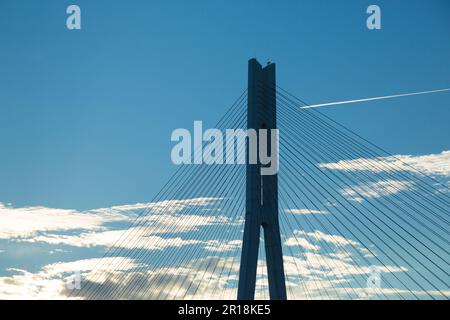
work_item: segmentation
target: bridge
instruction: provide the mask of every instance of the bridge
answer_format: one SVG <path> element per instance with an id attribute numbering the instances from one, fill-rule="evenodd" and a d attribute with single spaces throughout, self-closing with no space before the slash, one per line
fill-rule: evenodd
<path id="1" fill-rule="evenodd" d="M 155 197 L 137 216 L 129 228 L 106 253 L 104 258 L 83 281 L 81 290 L 71 292 L 73 298 L 96 299 L 320 299 L 449 299 L 449 256 L 448 247 L 450 200 L 446 185 L 414 168 L 402 159 L 392 155 L 324 114 L 276 84 L 275 63 L 264 67 L 253 58 L 249 62 L 249 85 L 218 121 L 215 127 L 223 131 L 230 129 L 279 129 L 277 144 L 269 143 L 268 151 L 277 152 L 278 172 L 272 175 L 261 175 L 262 162 L 243 165 L 211 164 L 180 166 Z M 237 148 L 235 156 L 248 155 L 248 145 Z"/>

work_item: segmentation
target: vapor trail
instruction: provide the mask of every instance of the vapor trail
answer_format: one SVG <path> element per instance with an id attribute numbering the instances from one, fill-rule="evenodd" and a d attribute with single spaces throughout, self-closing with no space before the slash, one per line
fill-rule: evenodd
<path id="1" fill-rule="evenodd" d="M 359 99 L 344 101 L 332 102 L 312 105 L 308 105 L 301 108 L 303 109 L 316 108 L 328 106 L 347 104 L 349 104 L 361 102 L 365 102 L 379 100 L 390 99 L 400 97 L 419 95 L 434 93 L 449 91 L 450 91 L 450 88 L 444 88 L 446 89 L 442 89 L 427 91 L 400 94 L 384 96 L 368 98 Z"/>

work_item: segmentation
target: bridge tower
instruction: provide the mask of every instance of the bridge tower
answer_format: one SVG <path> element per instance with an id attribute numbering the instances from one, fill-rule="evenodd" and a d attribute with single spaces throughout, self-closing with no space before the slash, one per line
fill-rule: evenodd
<path id="1" fill-rule="evenodd" d="M 249 146 L 247 142 L 246 194 L 246 204 L 245 223 L 241 259 L 237 300 L 254 300 L 257 269 L 257 265 L 261 228 L 263 228 L 270 299 L 275 300 L 283 300 L 287 298 L 286 293 L 285 280 L 278 214 L 278 175 L 261 175 L 261 165 L 259 157 L 256 164 L 250 164 L 248 160 Z M 248 92 L 247 129 L 255 129 L 258 133 L 260 129 L 268 129 L 267 147 L 269 154 L 275 152 L 278 158 L 278 147 L 271 145 L 270 129 L 277 129 L 276 116 L 276 105 L 275 64 L 271 63 L 264 67 L 254 58 L 248 61 Z"/>

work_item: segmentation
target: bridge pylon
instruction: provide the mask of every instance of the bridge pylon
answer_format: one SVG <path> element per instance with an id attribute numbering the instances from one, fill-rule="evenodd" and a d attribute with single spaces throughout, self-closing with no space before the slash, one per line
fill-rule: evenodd
<path id="1" fill-rule="evenodd" d="M 278 175 L 261 175 L 261 169 L 264 165 L 260 161 L 259 156 L 256 164 L 251 164 L 248 158 L 249 152 L 249 143 L 247 142 L 246 193 L 246 213 L 239 276 L 237 300 L 253 300 L 255 295 L 258 256 L 261 228 L 263 228 L 270 300 L 283 300 L 287 299 L 278 213 Z M 276 86 L 275 63 L 270 63 L 264 67 L 254 58 L 248 61 L 248 85 L 247 128 L 256 130 L 267 129 L 268 133 L 267 144 L 268 155 L 274 152 L 278 158 L 278 147 L 272 146 L 271 129 L 277 129 L 276 112 Z M 257 147 L 261 148 L 259 142 Z"/>

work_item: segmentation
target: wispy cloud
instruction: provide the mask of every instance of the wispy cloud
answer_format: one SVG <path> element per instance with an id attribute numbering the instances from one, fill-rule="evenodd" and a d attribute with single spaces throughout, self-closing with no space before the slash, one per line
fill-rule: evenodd
<path id="1" fill-rule="evenodd" d="M 208 197 L 197 197 L 199 198 L 177 199 L 163 200 L 155 202 L 143 203 L 130 204 L 114 206 L 103 208 L 91 210 L 98 213 L 114 213 L 131 212 L 138 211 L 157 214 L 160 213 L 177 213 L 182 212 L 187 209 L 195 207 L 207 207 L 213 205 L 218 202 L 224 199 L 221 198 Z"/>
<path id="2" fill-rule="evenodd" d="M 75 230 L 79 229 L 90 230 L 95 230 L 102 229 L 103 224 L 107 222 L 126 220 L 129 218 L 124 215 L 117 213 L 106 213 L 101 215 L 93 213 L 81 212 L 75 210 L 65 209 L 60 209 L 36 206 L 37 207 L 28 207 L 16 208 L 0 203 L 0 239 L 4 239 L 19 238 L 35 236 L 38 232 L 61 231 Z"/>
<path id="3" fill-rule="evenodd" d="M 285 240 L 285 245 L 292 246 L 298 246 L 308 250 L 318 252 L 322 247 L 322 242 L 334 245 L 335 249 L 330 254 L 334 255 L 345 260 L 349 258 L 348 254 L 344 258 L 343 252 L 340 251 L 339 248 L 352 246 L 366 257 L 370 256 L 369 251 L 358 242 L 344 237 L 339 235 L 329 234 L 323 232 L 319 230 L 308 232 L 301 230 L 294 230 L 293 235 Z M 350 251 L 346 251 L 346 253 L 352 252 Z"/>
<path id="4" fill-rule="evenodd" d="M 301 237 L 290 237 L 285 240 L 284 244 L 288 246 L 301 247 L 305 249 L 306 250 L 317 251 L 321 248 L 317 245 L 315 245 L 310 242 L 306 239 Z"/>
<path id="5" fill-rule="evenodd" d="M 83 233 L 75 235 L 49 234 L 36 236 L 31 238 L 24 238 L 17 240 L 23 242 L 37 242 L 46 243 L 54 245 L 63 245 L 77 247 L 85 247 L 87 248 L 97 246 L 112 247 L 132 249 L 161 250 L 172 247 L 181 247 L 187 245 L 205 243 L 199 240 L 185 239 L 178 237 L 165 237 L 165 238 L 149 233 L 144 234 L 138 230 L 136 232 L 136 236 L 133 237 L 132 241 L 122 242 L 116 242 L 125 232 L 133 232 L 134 228 L 126 230 L 112 230 L 108 231 Z"/>
<path id="6" fill-rule="evenodd" d="M 17 208 L 0 203 L 0 239 L 14 239 L 31 242 L 45 242 L 53 244 L 64 244 L 77 246 L 110 245 L 124 232 L 140 232 L 136 235 L 147 242 L 149 235 L 155 235 L 169 232 L 184 233 L 197 230 L 206 225 L 228 222 L 225 216 L 209 214 L 191 214 L 189 209 L 202 207 L 207 208 L 221 199 L 215 198 L 193 198 L 195 199 L 168 200 L 152 203 L 142 203 L 81 211 L 66 209 L 51 208 L 39 206 Z M 137 211 L 147 210 L 140 220 L 140 225 L 145 225 L 145 228 L 132 228 L 125 230 L 108 230 L 107 224 L 113 222 L 129 222 L 134 221 Z M 63 235 L 60 231 L 73 231 L 74 229 L 80 232 L 76 235 Z"/>
<path id="7" fill-rule="evenodd" d="M 316 214 L 328 214 L 329 212 L 321 210 L 317 210 L 311 209 L 301 208 L 303 209 L 285 209 L 285 212 L 288 213 L 301 215 Z"/>
<path id="8" fill-rule="evenodd" d="M 372 182 L 349 187 L 346 187 L 341 190 L 342 195 L 353 201 L 360 202 L 364 201 L 368 198 L 378 198 L 392 195 L 406 190 L 410 190 L 414 187 L 414 183 L 409 181 L 395 180 L 381 180 L 383 181 Z"/>
<path id="9" fill-rule="evenodd" d="M 231 251 L 239 249 L 242 245 L 242 240 L 233 240 L 225 242 L 226 241 L 212 240 L 208 240 L 210 241 L 206 241 L 204 248 L 206 251 L 215 252 L 222 252 Z"/>
<path id="10" fill-rule="evenodd" d="M 409 155 L 397 155 L 385 157 L 369 158 L 362 158 L 347 160 L 342 160 L 332 163 L 321 163 L 319 166 L 326 169 L 346 171 L 364 171 L 381 172 L 404 171 L 417 171 L 427 174 L 447 176 L 450 176 L 450 151 L 444 151 L 438 154 L 421 155 L 417 156 Z"/>

